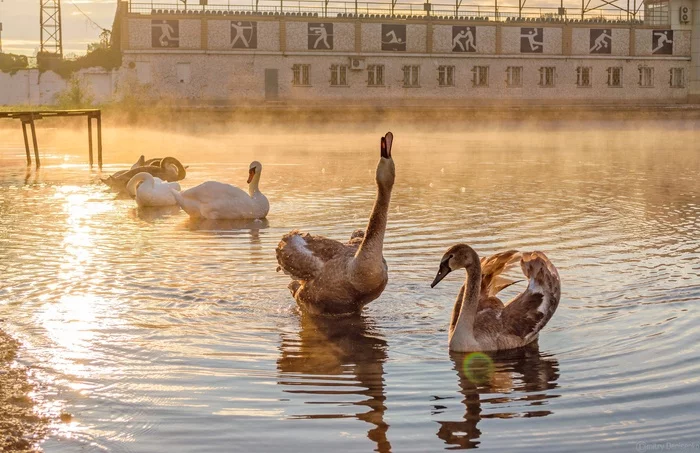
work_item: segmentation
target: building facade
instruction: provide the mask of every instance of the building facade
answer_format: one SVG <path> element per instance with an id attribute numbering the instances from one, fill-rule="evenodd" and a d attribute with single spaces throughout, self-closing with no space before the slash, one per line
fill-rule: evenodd
<path id="1" fill-rule="evenodd" d="M 552 21 L 548 19 L 495 21 L 484 18 L 396 17 L 385 15 L 365 15 L 346 17 L 319 17 L 314 13 L 288 15 L 249 12 L 193 11 L 187 13 L 156 10 L 132 12 L 127 5 L 119 9 L 123 60 L 121 79 L 148 87 L 154 96 L 183 100 L 230 103 L 257 103 L 262 101 L 303 102 L 354 102 L 363 104 L 430 103 L 464 104 L 474 102 L 642 102 L 688 102 L 694 76 L 692 23 L 681 23 L 672 15 L 667 25 L 648 25 L 635 21 Z M 689 2 L 677 2 L 672 8 L 693 5 Z"/>

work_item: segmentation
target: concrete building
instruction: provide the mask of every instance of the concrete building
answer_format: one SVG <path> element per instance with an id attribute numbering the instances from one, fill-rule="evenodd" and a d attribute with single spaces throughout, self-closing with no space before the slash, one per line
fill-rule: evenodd
<path id="1" fill-rule="evenodd" d="M 122 66 L 113 72 L 93 68 L 78 74 L 100 102 L 126 95 L 157 101 L 236 105 L 275 102 L 287 104 L 439 105 L 580 103 L 683 103 L 700 101 L 700 0 L 668 0 L 645 4 L 643 20 L 621 15 L 613 19 L 575 14 L 576 18 L 540 11 L 525 18 L 522 8 L 472 15 L 465 11 L 369 11 L 357 14 L 346 7 L 329 11 L 327 2 L 298 7 L 295 11 L 249 6 L 204 5 L 184 10 L 173 0 L 171 9 L 153 9 L 153 4 L 121 0 L 118 5 L 112 36 L 122 55 Z M 51 76 L 20 72 L 13 76 L 0 73 L 0 85 L 14 89 L 0 91 L 0 103 L 48 103 L 65 82 Z M 26 91 L 29 102 L 19 100 Z"/>
<path id="2" fill-rule="evenodd" d="M 615 102 L 687 102 L 697 90 L 697 75 L 698 39 L 693 37 L 693 18 L 681 21 L 681 7 L 693 11 L 694 3 L 686 0 L 670 0 L 665 20 L 654 20 L 652 25 L 641 21 L 604 20 L 561 20 L 554 18 L 492 20 L 482 17 L 412 15 L 395 17 L 384 14 L 337 14 L 331 18 L 317 12 L 282 14 L 273 12 L 202 10 L 187 11 L 154 10 L 135 3 L 120 7 L 121 45 L 124 58 L 121 79 L 148 86 L 153 97 L 221 103 L 258 103 L 262 101 L 377 104 L 426 103 L 468 104 L 476 102 Z"/>

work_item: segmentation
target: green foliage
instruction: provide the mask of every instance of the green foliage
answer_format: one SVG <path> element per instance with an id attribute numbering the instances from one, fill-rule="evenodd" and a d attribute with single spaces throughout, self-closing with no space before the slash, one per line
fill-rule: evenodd
<path id="1" fill-rule="evenodd" d="M 28 60 L 27 56 L 23 55 L 12 54 L 6 53 L 0 53 L 0 71 L 4 72 L 8 72 L 11 74 L 15 74 L 19 70 L 24 69 L 28 67 Z"/>
<path id="2" fill-rule="evenodd" d="M 111 49 L 98 48 L 84 56 L 78 58 L 74 60 L 67 60 L 52 58 L 52 56 L 40 54 L 37 55 L 37 61 L 40 71 L 45 71 L 52 70 L 64 78 L 67 79 L 71 77 L 73 73 L 85 68 L 96 67 L 101 67 L 108 70 L 118 68 L 121 64 L 121 53 L 115 51 Z"/>
<path id="3" fill-rule="evenodd" d="M 108 30 L 103 30 L 100 35 L 99 41 L 94 43 L 88 44 L 87 49 L 87 53 L 89 54 L 97 50 L 104 49 L 110 49 L 111 32 Z"/>
<path id="4" fill-rule="evenodd" d="M 75 109 L 88 108 L 92 106 L 94 99 L 90 92 L 86 89 L 77 77 L 73 77 L 69 82 L 67 88 L 56 96 L 55 104 L 62 109 Z"/>
<path id="5" fill-rule="evenodd" d="M 65 79 L 71 78 L 74 73 L 82 69 L 93 67 L 101 67 L 107 70 L 111 70 L 120 67 L 122 63 L 122 59 L 121 52 L 117 48 L 110 46 L 109 31 L 105 30 L 100 36 L 100 41 L 89 45 L 87 54 L 72 60 L 58 59 L 55 55 L 41 52 L 37 55 L 37 63 L 39 70 L 43 72 L 51 70 L 55 72 Z"/>

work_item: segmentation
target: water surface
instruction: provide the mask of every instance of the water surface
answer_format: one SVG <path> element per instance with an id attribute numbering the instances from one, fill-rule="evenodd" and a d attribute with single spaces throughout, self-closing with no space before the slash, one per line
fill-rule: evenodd
<path id="1" fill-rule="evenodd" d="M 190 167 L 183 189 L 211 179 L 244 185 L 250 160 L 264 162 L 261 187 L 273 207 L 265 223 L 192 222 L 177 209 L 138 210 L 132 200 L 115 197 L 86 166 L 85 131 L 40 129 L 44 165 L 38 172 L 26 170 L 20 131 L 0 130 L 0 309 L 1 327 L 24 342 L 21 360 L 38 370 L 40 409 L 50 414 L 72 413 L 72 423 L 59 423 L 43 446 L 47 452 L 99 451 L 150 452 L 290 451 L 421 452 L 475 447 L 497 451 L 533 448 L 544 451 L 620 450 L 665 443 L 699 443 L 700 372 L 698 312 L 700 293 L 700 156 L 694 146 L 700 139 L 693 123 L 644 122 L 460 125 L 443 130 L 388 124 L 370 128 L 281 131 L 218 128 L 174 131 L 116 128 L 105 130 L 105 174 L 126 167 L 139 157 L 176 156 Z M 463 276 L 454 272 L 432 291 L 429 287 L 446 247 L 468 241 L 481 255 L 512 248 L 545 251 L 558 268 L 563 282 L 561 305 L 535 347 L 513 353 L 491 354 L 492 364 L 464 367 L 465 355 L 447 353 L 447 322 Z M 385 292 L 358 317 L 335 321 L 306 317 L 298 311 L 286 287 L 289 278 L 277 272 L 274 249 L 282 235 L 295 227 L 345 241 L 356 227 L 364 227 L 375 196 L 374 178 L 379 138 L 390 127 L 395 133 L 394 157 L 397 170 L 385 250 L 391 278 Z"/>

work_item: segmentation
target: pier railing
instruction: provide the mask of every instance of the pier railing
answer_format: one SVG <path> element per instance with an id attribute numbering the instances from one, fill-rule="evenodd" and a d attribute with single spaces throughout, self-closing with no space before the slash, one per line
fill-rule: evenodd
<path id="1" fill-rule="evenodd" d="M 459 0 L 452 3 L 414 3 L 389 0 L 384 2 L 370 1 L 308 0 L 303 1 L 285 0 L 220 1 L 216 4 L 187 4 L 180 1 L 164 2 L 151 2 L 141 0 L 129 2 L 129 12 L 141 14 L 222 15 L 274 15 L 336 18 L 340 17 L 359 18 L 414 19 L 446 19 L 461 20 L 547 22 L 578 21 L 591 22 L 606 21 L 636 23 L 661 26 L 670 24 L 667 1 L 645 2 L 641 0 L 626 2 L 621 6 L 614 1 L 606 0 L 601 3 L 591 5 L 591 0 L 572 7 L 528 6 L 525 0 L 517 0 L 517 5 L 500 5 L 498 0 L 477 4 L 466 4 Z"/>

